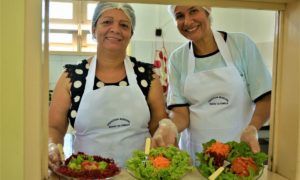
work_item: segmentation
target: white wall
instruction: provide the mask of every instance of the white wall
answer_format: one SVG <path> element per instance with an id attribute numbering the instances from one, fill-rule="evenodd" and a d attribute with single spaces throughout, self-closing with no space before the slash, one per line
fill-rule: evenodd
<path id="1" fill-rule="evenodd" d="M 275 33 L 275 20 L 276 12 L 272 11 L 252 10 L 224 8 L 213 8 L 212 12 L 212 16 L 213 20 L 212 25 L 216 30 L 221 30 L 231 32 L 243 32 L 250 36 L 256 43 L 261 53 L 270 72 L 272 74 L 273 49 L 273 45 Z"/>
<path id="2" fill-rule="evenodd" d="M 161 5 L 131 4 L 135 10 L 137 19 L 135 31 L 131 41 L 131 55 L 136 57 L 140 60 L 151 63 L 155 57 L 155 50 L 162 48 L 162 37 L 155 37 L 155 29 L 160 27 L 163 31 L 163 36 L 168 54 L 181 44 L 187 41 L 184 37 L 180 35 L 173 20 L 167 11 L 167 6 Z M 273 45 L 275 22 L 275 11 L 269 11 L 253 10 L 222 8 L 213 8 L 212 15 L 213 20 L 212 25 L 215 29 L 230 32 L 243 32 L 247 34 L 255 41 L 263 56 L 271 73 L 272 71 Z M 50 65 L 50 78 L 49 85 L 50 89 L 53 89 L 56 82 L 63 69 L 63 65 L 67 63 L 74 63 L 85 58 L 86 56 L 51 55 L 50 55 L 49 61 Z"/>
<path id="3" fill-rule="evenodd" d="M 58 79 L 63 71 L 63 66 L 66 64 L 76 64 L 80 61 L 86 58 L 88 56 L 81 56 L 63 55 L 50 55 L 49 62 L 49 89 L 53 90 Z"/>

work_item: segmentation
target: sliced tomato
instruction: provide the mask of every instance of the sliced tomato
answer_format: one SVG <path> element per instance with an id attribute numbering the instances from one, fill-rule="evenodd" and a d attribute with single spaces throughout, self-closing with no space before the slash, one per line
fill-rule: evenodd
<path id="1" fill-rule="evenodd" d="M 255 171 L 259 170 L 258 169 L 253 159 L 249 157 L 239 157 L 235 159 L 234 159 L 232 163 L 231 170 L 231 171 L 240 176 L 244 176 L 246 177 L 250 175 L 249 170 L 251 169 Z"/>

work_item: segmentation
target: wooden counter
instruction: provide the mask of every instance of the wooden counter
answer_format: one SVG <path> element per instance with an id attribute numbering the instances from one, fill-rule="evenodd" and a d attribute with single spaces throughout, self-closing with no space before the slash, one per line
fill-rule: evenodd
<path id="1" fill-rule="evenodd" d="M 287 180 L 287 179 L 280 176 L 267 170 L 267 167 L 265 167 L 264 170 L 264 172 L 260 180 Z M 201 179 L 205 180 L 205 179 L 195 168 L 193 171 L 182 178 L 182 180 L 201 180 Z M 115 180 L 137 180 L 129 174 L 126 170 L 122 170 L 121 173 L 113 178 Z M 61 180 L 61 178 L 60 178 L 54 174 L 49 171 L 49 180 Z"/>

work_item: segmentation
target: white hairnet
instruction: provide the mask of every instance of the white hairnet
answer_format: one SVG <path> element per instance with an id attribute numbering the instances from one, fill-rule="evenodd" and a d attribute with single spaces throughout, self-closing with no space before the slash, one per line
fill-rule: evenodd
<path id="1" fill-rule="evenodd" d="M 120 3 L 104 2 L 100 2 L 96 5 L 98 6 L 95 8 L 92 20 L 92 29 L 96 27 L 97 22 L 99 18 L 106 10 L 115 9 L 120 9 L 127 15 L 131 22 L 132 28 L 132 30 L 134 30 L 136 22 L 135 12 L 134 11 L 130 4 L 124 3 Z"/>
<path id="2" fill-rule="evenodd" d="M 167 9 L 168 7 L 168 11 L 175 20 L 175 11 L 176 5 L 168 5 Z M 211 7 L 201 7 L 207 12 L 208 12 L 209 16 L 211 13 Z"/>

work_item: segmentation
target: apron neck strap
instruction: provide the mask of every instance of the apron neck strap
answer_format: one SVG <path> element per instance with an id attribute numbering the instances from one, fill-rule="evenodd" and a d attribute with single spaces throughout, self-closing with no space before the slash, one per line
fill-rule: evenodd
<path id="1" fill-rule="evenodd" d="M 125 68 L 128 80 L 130 86 L 133 85 L 137 85 L 136 75 L 133 68 L 133 64 L 128 56 L 127 55 L 124 61 Z"/>
<path id="2" fill-rule="evenodd" d="M 214 38 L 218 47 L 219 50 L 227 65 L 233 65 L 233 62 L 231 54 L 227 45 L 222 35 L 220 35 L 222 34 L 216 31 L 213 31 Z"/>
<path id="3" fill-rule="evenodd" d="M 89 66 L 88 74 L 86 78 L 86 83 L 84 92 L 88 92 L 93 90 L 94 81 L 95 77 L 96 67 L 97 60 L 97 56 L 95 55 L 92 59 L 92 60 Z"/>
<path id="4" fill-rule="evenodd" d="M 213 35 L 218 48 L 220 53 L 224 60 L 227 66 L 232 66 L 233 64 L 233 62 L 231 54 L 227 45 L 221 34 L 222 33 L 216 32 L 218 31 L 213 31 Z M 190 41 L 187 45 L 187 48 L 189 48 L 188 68 L 188 74 L 190 74 L 194 73 L 195 65 L 195 59 L 193 43 Z M 191 47 L 189 47 L 189 43 L 191 44 Z"/>
<path id="5" fill-rule="evenodd" d="M 96 67 L 97 62 L 97 58 L 98 57 L 94 56 L 90 64 L 89 71 L 88 69 L 88 74 L 86 78 L 86 83 L 84 93 L 92 91 L 93 89 L 95 77 Z M 136 75 L 135 74 L 133 68 L 133 66 L 128 56 L 126 56 L 124 60 L 124 62 L 126 73 L 129 83 L 129 85 L 137 85 Z"/>

